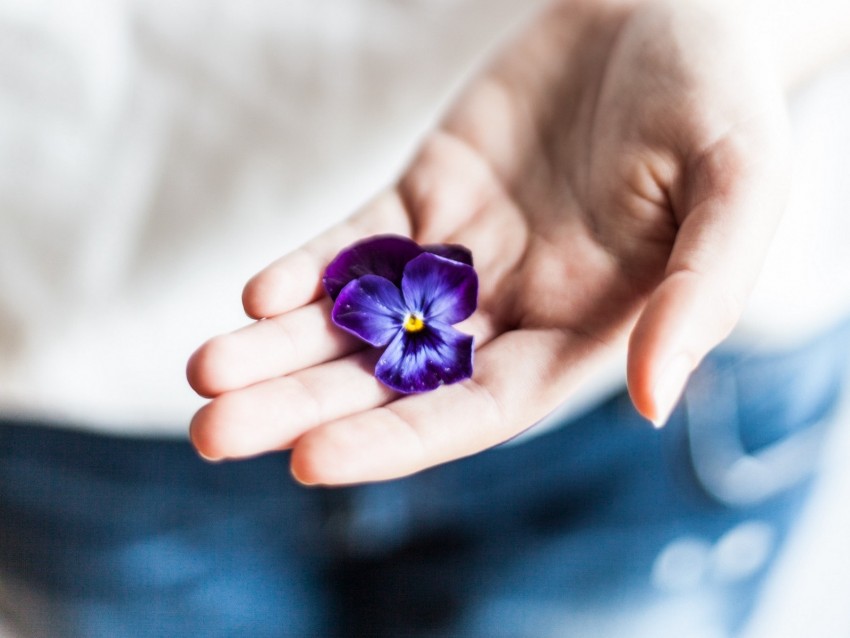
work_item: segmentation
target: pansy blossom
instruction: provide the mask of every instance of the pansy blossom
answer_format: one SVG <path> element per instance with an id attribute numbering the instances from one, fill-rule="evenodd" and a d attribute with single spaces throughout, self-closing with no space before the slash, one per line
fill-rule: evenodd
<path id="1" fill-rule="evenodd" d="M 468 249 L 454 245 L 421 246 L 404 237 L 385 235 L 366 239 L 343 250 L 328 266 L 323 282 L 334 303 L 331 317 L 335 324 L 375 347 L 386 347 L 375 368 L 375 376 L 390 388 L 403 393 L 425 392 L 472 376 L 473 337 L 457 330 L 452 326 L 472 315 L 477 303 L 478 281 Z"/>

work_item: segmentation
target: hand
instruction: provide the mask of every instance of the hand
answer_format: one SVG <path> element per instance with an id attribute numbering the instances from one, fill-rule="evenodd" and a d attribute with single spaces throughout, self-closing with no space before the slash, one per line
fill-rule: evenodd
<path id="1" fill-rule="evenodd" d="M 752 36 L 713 12 L 683 2 L 569 0 L 552 5 L 466 89 L 397 183 L 352 218 L 260 272 L 246 286 L 243 302 L 249 315 L 262 321 L 209 341 L 192 356 L 187 374 L 197 392 L 213 398 L 194 418 L 190 436 L 206 458 L 234 458 L 293 447 L 292 471 L 302 482 L 336 484 L 390 479 L 482 450 L 520 433 L 565 400 L 599 359 L 628 339 L 628 387 L 638 411 L 657 424 L 665 421 L 691 370 L 735 326 L 783 208 L 786 161 L 784 105 L 778 84 Z M 424 395 L 398 396 L 373 379 L 376 356 L 329 322 L 330 304 L 318 286 L 324 267 L 346 244 L 377 233 L 405 233 L 421 243 L 456 242 L 471 248 L 480 280 L 479 311 L 457 328 L 476 335 L 474 378 Z"/>

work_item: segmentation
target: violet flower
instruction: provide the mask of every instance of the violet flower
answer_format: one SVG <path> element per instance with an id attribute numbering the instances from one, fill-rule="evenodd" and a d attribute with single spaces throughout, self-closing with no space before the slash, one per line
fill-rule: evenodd
<path id="1" fill-rule="evenodd" d="M 391 388 L 402 393 L 425 392 L 472 376 L 473 338 L 451 327 L 470 316 L 476 307 L 478 283 L 470 252 L 462 246 L 450 245 L 420 246 L 411 240 L 400 236 L 383 235 L 363 240 L 341 251 L 327 268 L 323 282 L 328 293 L 335 301 L 331 315 L 333 323 L 376 347 L 386 347 L 375 368 L 375 377 Z"/>

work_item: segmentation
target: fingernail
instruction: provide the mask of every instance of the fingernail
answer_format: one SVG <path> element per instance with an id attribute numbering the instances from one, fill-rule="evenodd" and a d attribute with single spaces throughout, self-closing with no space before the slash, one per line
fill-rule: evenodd
<path id="1" fill-rule="evenodd" d="M 654 388 L 653 395 L 655 402 L 655 417 L 651 421 L 656 428 L 662 428 L 668 420 L 684 388 L 686 382 L 693 368 L 692 359 L 684 354 L 678 354 L 671 359 L 661 374 Z"/>
<path id="2" fill-rule="evenodd" d="M 196 452 L 200 458 L 207 462 L 212 463 L 218 463 L 224 460 L 225 457 L 216 457 L 208 456 L 199 450 L 196 449 Z"/>
<path id="3" fill-rule="evenodd" d="M 297 482 L 303 486 L 308 487 L 312 487 L 318 485 L 318 483 L 313 481 L 308 480 L 299 476 L 294 466 L 290 464 L 290 472 L 292 476 Z"/>

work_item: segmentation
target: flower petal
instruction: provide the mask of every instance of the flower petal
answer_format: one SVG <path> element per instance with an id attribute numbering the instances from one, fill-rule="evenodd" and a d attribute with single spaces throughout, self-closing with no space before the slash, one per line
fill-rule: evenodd
<path id="1" fill-rule="evenodd" d="M 437 320 L 450 325 L 461 321 L 471 315 L 477 306 L 478 283 L 477 274 L 471 266 L 429 253 L 424 253 L 408 263 L 404 270 L 401 286 L 405 302 L 408 308 L 421 312 L 426 322 Z"/>
<path id="2" fill-rule="evenodd" d="M 365 275 L 348 283 L 339 294 L 334 304 L 331 315 L 332 319 L 335 324 L 376 347 L 386 345 L 401 329 L 405 314 L 401 293 L 393 283 L 382 277 L 374 275 Z"/>
<path id="3" fill-rule="evenodd" d="M 423 252 L 422 248 L 410 239 L 395 235 L 378 235 L 358 242 L 341 251 L 328 266 L 323 277 L 324 287 L 332 299 L 336 299 L 344 287 L 351 281 L 366 274 L 377 275 L 385 278 L 399 287 L 405 265 Z"/>
<path id="4" fill-rule="evenodd" d="M 473 267 L 473 260 L 471 251 L 467 248 L 458 244 L 432 244 L 422 246 L 422 249 L 426 252 L 434 254 L 448 259 L 466 264 Z"/>
<path id="5" fill-rule="evenodd" d="M 390 388 L 403 393 L 413 393 L 429 391 L 443 385 L 457 382 L 471 377 L 473 369 L 473 337 L 462 333 L 448 325 L 433 321 L 423 332 L 411 333 L 400 330 L 376 364 L 375 376 Z"/>

